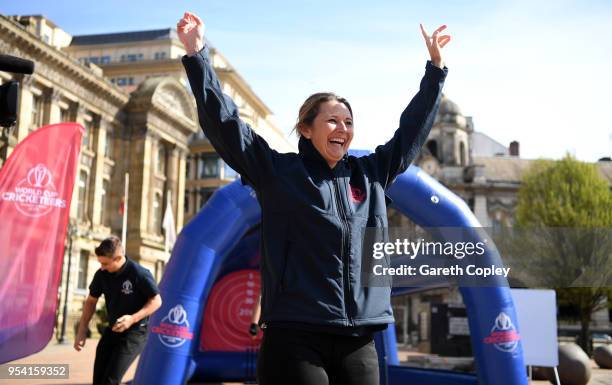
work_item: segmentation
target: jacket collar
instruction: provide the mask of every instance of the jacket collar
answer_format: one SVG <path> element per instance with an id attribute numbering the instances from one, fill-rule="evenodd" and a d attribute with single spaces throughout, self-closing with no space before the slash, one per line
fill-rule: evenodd
<path id="1" fill-rule="evenodd" d="M 312 143 L 310 139 L 300 136 L 299 140 L 298 145 L 299 154 L 305 159 L 313 161 L 323 166 L 327 169 L 330 169 L 328 164 L 326 160 L 322 156 Z M 345 154 L 341 160 L 336 164 L 336 168 L 343 162 L 348 159 L 348 154 Z"/>

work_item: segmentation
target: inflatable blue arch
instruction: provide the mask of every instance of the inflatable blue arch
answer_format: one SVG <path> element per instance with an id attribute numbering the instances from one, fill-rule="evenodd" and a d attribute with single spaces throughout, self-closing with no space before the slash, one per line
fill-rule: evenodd
<path id="1" fill-rule="evenodd" d="M 164 305 L 151 317 L 149 338 L 140 359 L 134 380 L 134 385 L 181 385 L 190 380 L 207 381 L 252 381 L 255 377 L 257 341 L 249 345 L 247 332 L 253 298 L 258 294 L 258 246 L 257 227 L 260 221 L 260 208 L 253 191 L 237 181 L 217 191 L 197 216 L 184 228 L 179 236 L 160 285 Z M 508 333 L 518 336 L 518 323 L 509 287 L 502 285 L 495 287 L 460 287 L 467 313 L 472 346 L 477 370 L 475 375 L 445 371 L 416 369 L 399 365 L 394 327 L 390 327 L 376 335 L 376 345 L 380 361 L 381 384 L 461 385 L 465 384 L 508 385 L 527 385 L 521 341 L 495 338 Z M 387 192 L 394 202 L 393 206 L 423 228 L 449 227 L 478 228 L 480 224 L 462 199 L 415 166 L 411 166 L 406 172 L 399 176 Z M 499 255 L 493 246 L 484 256 L 492 263 L 501 264 Z M 404 294 L 405 289 L 395 288 L 392 295 Z M 473 236 L 478 239 L 479 235 L 476 231 Z"/>

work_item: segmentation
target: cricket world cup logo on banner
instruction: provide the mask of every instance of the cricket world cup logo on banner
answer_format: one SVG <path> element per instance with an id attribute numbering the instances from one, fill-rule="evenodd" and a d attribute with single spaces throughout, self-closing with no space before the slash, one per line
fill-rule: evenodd
<path id="1" fill-rule="evenodd" d="M 24 215 L 31 217 L 40 217 L 46 215 L 54 208 L 66 208 L 66 200 L 60 198 L 58 193 L 53 183 L 53 176 L 49 169 L 43 164 L 38 164 L 30 169 L 27 173 L 26 177 L 16 184 L 14 188 L 9 191 L 4 191 L 0 193 L 0 199 L 9 202 L 14 202 L 18 211 Z"/>
<path id="2" fill-rule="evenodd" d="M 498 316 L 496 317 L 494 325 L 489 336 L 484 339 L 484 344 L 492 344 L 499 350 L 503 352 L 514 352 L 517 348 L 520 337 L 510 317 L 505 312 L 500 312 Z"/>
<path id="3" fill-rule="evenodd" d="M 189 330 L 190 326 L 187 317 L 187 313 L 182 305 L 179 304 L 169 310 L 168 314 L 162 319 L 159 326 L 155 326 L 150 330 L 154 333 L 157 333 L 162 344 L 168 347 L 175 348 L 184 344 L 186 340 L 190 340 L 193 339 L 193 333 Z"/>

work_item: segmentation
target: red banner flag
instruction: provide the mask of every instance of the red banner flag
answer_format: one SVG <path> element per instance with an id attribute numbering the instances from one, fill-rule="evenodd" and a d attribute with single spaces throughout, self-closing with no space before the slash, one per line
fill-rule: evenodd
<path id="1" fill-rule="evenodd" d="M 0 171 L 0 271 L 2 275 L 0 282 L 0 363 L 8 362 L 31 354 L 44 348 L 52 336 L 56 310 L 58 289 L 61 279 L 61 272 L 70 205 L 78 163 L 83 127 L 75 123 L 61 123 L 43 127 L 35 131 L 18 144 Z"/>

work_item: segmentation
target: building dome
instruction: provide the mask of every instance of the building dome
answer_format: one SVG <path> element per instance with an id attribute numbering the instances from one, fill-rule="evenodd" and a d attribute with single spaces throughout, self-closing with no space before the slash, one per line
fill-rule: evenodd
<path id="1" fill-rule="evenodd" d="M 435 125 L 440 123 L 454 125 L 460 128 L 465 129 L 467 125 L 466 118 L 462 113 L 458 105 L 447 97 L 444 93 L 441 98 L 439 110 L 435 120 Z"/>
<path id="2" fill-rule="evenodd" d="M 459 107 L 456 103 L 451 100 L 444 94 L 443 94 L 441 99 L 439 113 L 441 114 L 445 114 L 462 115 Z"/>

